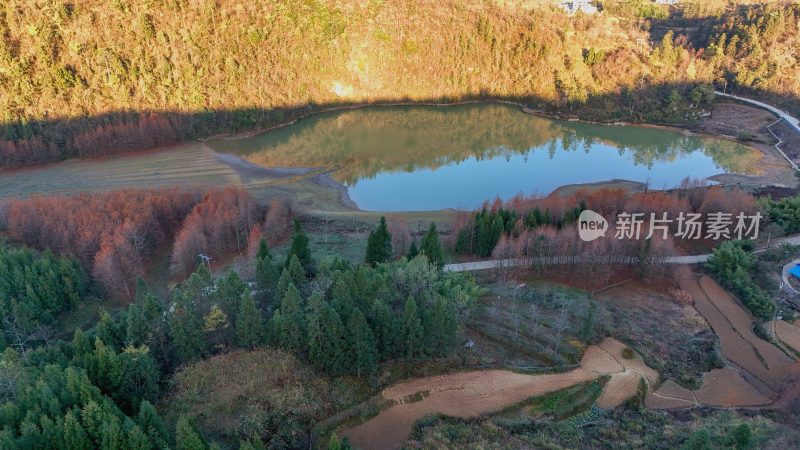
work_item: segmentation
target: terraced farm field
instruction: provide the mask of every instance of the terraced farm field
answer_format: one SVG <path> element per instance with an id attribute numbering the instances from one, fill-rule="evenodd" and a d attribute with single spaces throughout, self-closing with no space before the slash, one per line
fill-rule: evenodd
<path id="1" fill-rule="evenodd" d="M 776 401 L 787 386 L 787 380 L 793 379 L 800 371 L 800 365 L 774 345 L 756 336 L 752 329 L 755 320 L 733 297 L 707 276 L 697 278 L 689 274 L 685 274 L 679 278 L 679 285 L 693 297 L 695 309 L 707 320 L 719 339 L 722 356 L 732 363 L 727 367 L 713 370 L 705 374 L 701 388 L 692 392 L 672 383 L 664 383 L 661 388 L 648 396 L 647 405 L 656 408 L 678 408 L 702 405 L 729 407 L 766 405 Z M 682 398 L 686 401 L 663 399 L 667 396 Z"/>

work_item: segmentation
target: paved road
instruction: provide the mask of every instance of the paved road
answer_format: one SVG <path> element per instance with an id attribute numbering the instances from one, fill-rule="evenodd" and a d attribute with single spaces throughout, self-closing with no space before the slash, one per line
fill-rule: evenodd
<path id="1" fill-rule="evenodd" d="M 562 256 L 549 258 L 541 257 L 477 261 L 473 262 L 448 264 L 443 267 L 445 272 L 465 272 L 500 268 L 517 267 L 538 264 L 574 264 L 591 261 L 591 259 L 583 256 Z M 676 256 L 664 258 L 663 263 L 670 264 L 698 264 L 706 262 L 712 254 L 702 254 L 700 255 Z M 635 264 L 639 258 L 631 256 L 617 256 L 601 262 L 602 263 L 625 264 Z M 800 245 L 800 234 L 772 240 L 771 246 L 786 244 Z M 759 249 L 754 252 L 761 252 L 766 249 Z"/>
<path id="2" fill-rule="evenodd" d="M 487 260 L 463 263 L 448 264 L 444 266 L 444 271 L 449 272 L 464 272 L 523 266 L 539 264 L 548 264 L 552 265 L 561 264 L 577 264 L 583 262 L 591 262 L 592 258 L 581 256 L 563 256 L 548 258 L 542 257 L 505 259 L 497 260 Z M 697 264 L 706 262 L 712 254 L 705 254 L 701 255 L 695 255 L 667 257 L 663 262 L 669 264 Z M 638 262 L 638 257 L 628 256 L 619 256 L 600 260 L 599 264 L 633 264 Z"/>
<path id="3" fill-rule="evenodd" d="M 715 94 L 720 96 L 727 97 L 755 105 L 774 113 L 791 125 L 796 131 L 800 132 L 800 121 L 796 118 L 790 115 L 789 113 L 771 105 L 758 101 L 747 98 L 715 91 Z"/>

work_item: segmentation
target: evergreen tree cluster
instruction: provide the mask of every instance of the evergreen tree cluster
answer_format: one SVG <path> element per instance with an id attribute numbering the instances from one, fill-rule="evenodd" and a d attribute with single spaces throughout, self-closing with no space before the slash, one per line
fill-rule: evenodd
<path id="1" fill-rule="evenodd" d="M 316 367 L 335 376 L 350 373 L 360 376 L 373 375 L 379 362 L 400 358 L 419 358 L 444 356 L 454 347 L 459 323 L 459 312 L 473 303 L 477 295 L 477 287 L 466 278 L 442 273 L 423 255 L 409 261 L 403 260 L 372 267 L 366 264 L 355 267 L 340 261 L 323 266 L 314 279 L 302 280 L 298 286 L 285 268 L 275 292 L 284 292 L 276 297 L 275 309 L 267 326 L 267 343 L 306 357 Z"/>
<path id="2" fill-rule="evenodd" d="M 9 348 L 0 357 L 3 378 L 13 382 L 4 384 L 0 397 L 0 447 L 8 450 L 21 449 L 161 449 L 173 445 L 173 441 L 164 423 L 150 402 L 144 399 L 131 409 L 122 409 L 96 385 L 86 369 L 73 363 L 87 354 L 73 353 L 70 345 L 63 343 L 60 347 L 21 355 Z M 126 375 L 130 362 L 106 366 L 108 359 L 99 359 L 93 363 L 99 369 L 115 371 L 113 376 Z M 99 348 L 88 353 L 95 353 Z"/>
<path id="3" fill-rule="evenodd" d="M 756 316 L 763 319 L 768 319 L 772 317 L 775 310 L 775 305 L 766 292 L 754 282 L 752 274 L 756 271 L 757 257 L 752 252 L 752 243 L 748 241 L 726 241 L 717 246 L 706 264 L 706 268 L 722 285 L 736 293 L 748 309 Z"/>
<path id="4" fill-rule="evenodd" d="M 201 449 L 212 448 L 185 418 L 179 418 L 175 433 L 170 433 L 152 405 L 159 397 L 163 377 L 179 366 L 233 345 L 248 348 L 263 344 L 264 327 L 260 310 L 245 284 L 234 271 L 215 280 L 203 265 L 183 284 L 174 290 L 169 308 L 139 279 L 135 301 L 117 315 L 102 311 L 94 328 L 88 331 L 76 330 L 71 341 L 61 341 L 29 349 L 21 354 L 8 347 L 0 358 L 0 433 L 0 449 L 64 448 L 69 449 L 155 449 L 172 448 Z"/>
<path id="5" fill-rule="evenodd" d="M 0 356 L 0 378 L 4 381 L 0 390 L 0 449 L 38 449 L 42 448 L 75 449 L 158 449 L 170 447 L 176 444 L 152 404 L 158 397 L 161 374 L 157 362 L 146 345 L 120 347 L 125 337 L 117 322 L 107 314 L 103 314 L 95 329 L 86 333 L 77 329 L 71 342 L 59 341 L 49 346 L 40 346 L 20 354 L 9 347 Z"/>
<path id="6" fill-rule="evenodd" d="M 0 339 L 0 349 L 10 346 L 22 351 L 37 338 L 35 331 L 40 327 L 54 321 L 54 316 L 60 312 L 75 307 L 86 293 L 88 286 L 88 277 L 75 260 L 64 258 L 58 258 L 48 251 L 40 253 L 24 248 L 14 248 L 0 244 L 0 315 L 2 335 Z"/>
<path id="7" fill-rule="evenodd" d="M 513 234 L 519 223 L 527 229 L 532 229 L 544 226 L 553 226 L 559 229 L 565 226 L 576 222 L 581 212 L 586 209 L 586 205 L 582 203 L 560 215 L 547 209 L 543 210 L 538 207 L 533 208 L 523 215 L 512 209 L 496 208 L 490 209 L 484 208 L 473 216 L 472 221 L 459 232 L 455 249 L 457 253 L 476 255 L 482 257 L 487 257 L 491 255 L 497 243 L 504 234 Z"/>

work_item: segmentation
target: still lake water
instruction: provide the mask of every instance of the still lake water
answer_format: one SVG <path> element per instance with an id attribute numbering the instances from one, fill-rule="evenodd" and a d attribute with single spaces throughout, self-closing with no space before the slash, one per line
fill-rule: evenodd
<path id="1" fill-rule="evenodd" d="M 747 173 L 759 157 L 758 153 L 738 143 L 713 138 L 689 136 L 666 130 L 629 126 L 607 126 L 547 119 L 523 113 L 512 106 L 491 103 L 441 107 L 374 107 L 321 114 L 303 119 L 296 124 L 240 140 L 214 140 L 207 143 L 217 151 L 237 154 L 251 162 L 267 167 L 316 167 L 338 164 L 342 167 L 331 175 L 348 187 L 350 197 L 361 209 L 387 211 L 430 210 L 454 207 L 471 209 L 497 196 L 508 199 L 519 193 L 544 195 L 561 186 L 621 179 L 648 183 L 653 189 L 674 188 L 687 176 L 702 179 L 722 173 Z"/>

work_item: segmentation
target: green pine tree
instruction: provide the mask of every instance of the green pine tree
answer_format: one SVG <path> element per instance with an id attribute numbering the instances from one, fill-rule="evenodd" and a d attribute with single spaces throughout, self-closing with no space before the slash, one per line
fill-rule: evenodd
<path id="1" fill-rule="evenodd" d="M 350 317 L 354 304 L 350 287 L 350 285 L 342 272 L 338 272 L 335 278 L 332 290 L 332 304 L 340 316 L 341 317 Z"/>
<path id="2" fill-rule="evenodd" d="M 351 370 L 355 372 L 357 376 L 367 375 L 371 375 L 375 372 L 378 358 L 375 340 L 371 330 L 363 314 L 358 308 L 354 308 L 352 315 L 348 324 L 348 333 L 350 348 L 350 353 L 354 361 Z"/>
<path id="3" fill-rule="evenodd" d="M 187 417 L 183 416 L 178 419 L 176 426 L 175 440 L 176 444 L 176 450 L 206 450 L 207 446 L 204 440 L 196 430 Z"/>
<path id="4" fill-rule="evenodd" d="M 256 256 L 256 260 L 272 259 L 272 255 L 270 253 L 266 239 L 262 237 L 260 238 L 258 250 Z"/>
<path id="5" fill-rule="evenodd" d="M 286 349 L 295 352 L 302 351 L 305 347 L 306 342 L 305 321 L 302 304 L 302 298 L 298 290 L 292 285 L 290 285 L 283 298 L 280 309 L 283 320 L 282 334 L 280 338 L 281 346 Z"/>
<path id="6" fill-rule="evenodd" d="M 294 282 L 288 268 L 283 268 L 283 269 L 277 283 L 275 291 L 276 293 L 275 302 L 279 305 L 283 300 L 283 298 L 288 289 L 290 285 L 297 287 Z"/>
<path id="7" fill-rule="evenodd" d="M 306 326 L 307 338 L 308 357 L 311 363 L 321 368 L 324 359 L 323 348 L 323 341 L 325 337 L 322 330 L 322 309 L 325 304 L 324 298 L 320 292 L 314 292 L 307 300 Z"/>
<path id="8" fill-rule="evenodd" d="M 118 420 L 115 417 L 114 420 L 108 420 L 104 422 L 101 433 L 100 450 L 118 450 L 123 447 L 125 437 Z"/>
<path id="9" fill-rule="evenodd" d="M 117 355 L 112 347 L 107 346 L 98 336 L 94 345 L 95 349 L 91 357 L 87 371 L 92 382 L 102 390 L 108 392 L 115 391 L 120 385 L 122 373 L 122 367 Z"/>
<path id="10" fill-rule="evenodd" d="M 365 259 L 366 264 L 373 266 L 377 264 L 390 261 L 392 256 L 392 237 L 388 230 L 385 217 L 381 216 L 379 226 L 369 234 L 367 244 Z"/>
<path id="11" fill-rule="evenodd" d="M 410 245 L 406 256 L 407 259 L 410 260 L 414 258 L 419 254 L 419 250 L 417 245 L 416 240 L 413 240 Z"/>
<path id="12" fill-rule="evenodd" d="M 271 258 L 260 258 L 256 260 L 255 276 L 256 282 L 256 287 L 260 300 L 269 304 L 269 302 L 275 301 L 275 297 L 276 287 L 280 273 Z"/>
<path id="13" fill-rule="evenodd" d="M 122 342 L 122 334 L 116 322 L 107 311 L 104 309 L 100 311 L 100 318 L 96 326 L 96 336 L 102 340 L 107 345 L 109 345 L 115 348 L 119 348 Z"/>
<path id="14" fill-rule="evenodd" d="M 146 400 L 140 403 L 139 412 L 137 416 L 136 421 L 141 429 L 144 431 L 152 442 L 167 442 L 169 439 L 167 428 L 162 419 L 157 412 L 153 404 Z"/>
<path id="15" fill-rule="evenodd" d="M 138 346 L 147 342 L 148 332 L 151 326 L 146 319 L 144 313 L 137 303 L 132 303 L 128 308 L 126 320 L 126 337 L 125 341 L 126 345 Z"/>
<path id="16" fill-rule="evenodd" d="M 226 277 L 221 277 L 217 283 L 217 288 L 215 293 L 218 303 L 231 322 L 235 321 L 242 296 L 249 291 L 247 284 L 241 278 L 237 272 L 230 270 Z"/>
<path id="17" fill-rule="evenodd" d="M 121 367 L 119 389 L 116 396 L 118 402 L 132 410 L 136 410 L 143 400 L 154 400 L 158 396 L 160 372 L 156 362 L 146 346 L 134 347 L 128 346 L 118 356 L 118 360 Z"/>
<path id="18" fill-rule="evenodd" d="M 256 305 L 253 297 L 246 293 L 242 298 L 236 324 L 236 330 L 238 345 L 245 348 L 254 348 L 261 344 L 263 340 L 263 326 L 261 314 Z"/>
<path id="19" fill-rule="evenodd" d="M 176 351 L 179 360 L 183 362 L 191 361 L 200 358 L 205 355 L 207 348 L 207 344 L 204 339 L 203 334 L 203 322 L 195 307 L 194 303 L 178 290 L 175 295 L 177 299 L 173 310 L 170 315 L 168 320 L 170 336 Z"/>
<path id="20" fill-rule="evenodd" d="M 280 310 L 275 310 L 272 315 L 268 323 L 266 331 L 266 341 L 268 345 L 279 347 L 282 345 L 282 339 L 285 333 L 284 328 L 284 322 Z"/>
<path id="21" fill-rule="evenodd" d="M 338 313 L 330 304 L 324 304 L 321 311 L 320 327 L 322 331 L 322 344 L 320 352 L 321 360 L 317 362 L 319 366 L 329 373 L 336 375 L 344 373 L 347 369 L 346 340 L 345 331 Z"/>
<path id="22" fill-rule="evenodd" d="M 81 329 L 76 328 L 71 344 L 72 344 L 73 353 L 76 358 L 84 355 L 93 351 L 92 345 L 88 337 L 83 333 Z"/>
<path id="23" fill-rule="evenodd" d="M 313 263 L 311 253 L 309 247 L 309 239 L 304 232 L 298 219 L 295 219 L 293 226 L 293 234 L 291 243 L 286 262 L 287 268 L 292 256 L 296 256 L 300 262 L 306 273 L 313 273 Z"/>
<path id="24" fill-rule="evenodd" d="M 149 292 L 145 297 L 141 308 L 148 324 L 154 326 L 162 321 L 163 313 L 163 306 L 160 299 L 155 295 Z"/>
<path id="25" fill-rule="evenodd" d="M 124 448 L 127 450 L 150 450 L 153 448 L 153 444 L 149 441 L 148 437 L 138 426 L 134 425 L 126 434 L 126 438 Z"/>
<path id="26" fill-rule="evenodd" d="M 64 418 L 64 442 L 66 450 L 90 450 L 93 446 L 86 432 L 78 419 L 75 415 L 73 411 L 68 411 Z"/>
<path id="27" fill-rule="evenodd" d="M 295 286 L 301 288 L 306 278 L 306 272 L 301 263 L 300 259 L 296 255 L 292 255 L 287 266 L 289 274 Z"/>
<path id="28" fill-rule="evenodd" d="M 400 338 L 400 331 L 399 322 L 386 303 L 380 300 L 376 300 L 373 305 L 372 310 L 371 319 L 374 325 L 374 335 L 379 346 L 381 360 L 389 360 L 400 356 L 399 346 Z"/>
<path id="29" fill-rule="evenodd" d="M 406 301 L 402 318 L 403 352 L 406 358 L 412 358 L 417 357 L 423 353 L 422 345 L 423 343 L 423 329 L 420 317 L 417 311 L 417 303 L 412 295 Z"/>
<path id="30" fill-rule="evenodd" d="M 437 229 L 435 223 L 431 222 L 431 225 L 421 241 L 420 253 L 425 254 L 427 256 L 430 263 L 440 268 L 444 266 L 444 254 L 440 242 Z"/>

